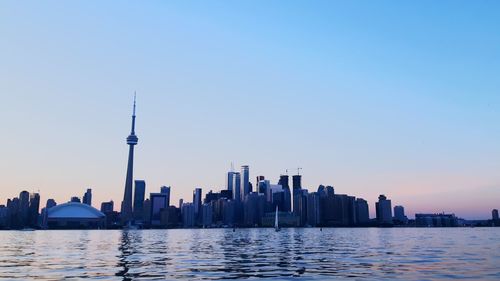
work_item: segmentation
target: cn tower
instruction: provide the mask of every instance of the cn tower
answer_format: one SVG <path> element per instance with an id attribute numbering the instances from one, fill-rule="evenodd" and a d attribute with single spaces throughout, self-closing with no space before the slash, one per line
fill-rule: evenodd
<path id="1" fill-rule="evenodd" d="M 134 93 L 134 99 L 132 119 L 131 133 L 126 140 L 129 147 L 129 152 L 127 170 L 125 186 L 124 194 L 124 198 L 121 205 L 121 220 L 123 225 L 128 224 L 132 219 L 132 196 L 133 174 L 134 146 L 138 144 L 138 138 L 135 134 L 135 121 L 136 117 L 135 113 L 136 109 L 136 96 Z"/>

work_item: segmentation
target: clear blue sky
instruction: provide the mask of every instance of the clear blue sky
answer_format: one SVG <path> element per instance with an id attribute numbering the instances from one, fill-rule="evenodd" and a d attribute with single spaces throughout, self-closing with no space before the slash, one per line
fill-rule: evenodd
<path id="1" fill-rule="evenodd" d="M 194 187 L 201 186 L 204 192 L 221 189 L 231 162 L 250 165 L 251 178 L 261 174 L 274 181 L 288 168 L 302 166 L 304 186 L 313 191 L 320 184 L 334 185 L 337 193 L 345 193 L 368 199 L 373 214 L 375 198 L 383 192 L 397 204 L 405 205 L 408 213 L 447 211 L 468 218 L 490 218 L 492 208 L 500 208 L 500 1 L 169 1 L 109 2 L 93 1 L 3 1 L 0 5 L 0 87 L 1 171 L 0 203 L 24 190 L 40 190 L 44 202 L 49 196 L 63 203 L 73 195 L 81 196 L 87 187 L 93 187 L 94 206 L 99 207 L 101 201 L 113 199 L 118 209 L 123 196 L 127 155 L 125 139 L 129 132 L 133 91 L 138 92 L 136 179 L 146 179 L 148 192 L 158 191 L 161 185 L 172 185 L 173 205 L 182 197 L 189 201 Z"/>

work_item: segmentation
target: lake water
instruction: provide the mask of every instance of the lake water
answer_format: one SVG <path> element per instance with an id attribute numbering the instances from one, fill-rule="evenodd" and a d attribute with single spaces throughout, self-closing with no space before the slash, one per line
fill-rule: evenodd
<path id="1" fill-rule="evenodd" d="M 0 231 L 0 279 L 20 279 L 55 280 L 88 278 L 108 280 L 195 279 L 263 278 L 276 279 L 325 279 L 354 277 L 350 280 L 398 279 L 417 280 L 464 278 L 475 280 L 500 280 L 500 228 L 326 228 L 321 231 L 316 228 L 301 229 L 283 229 L 280 233 L 270 229 L 215 229 L 142 230 L 36 231 L 29 232 L 15 231 Z"/>

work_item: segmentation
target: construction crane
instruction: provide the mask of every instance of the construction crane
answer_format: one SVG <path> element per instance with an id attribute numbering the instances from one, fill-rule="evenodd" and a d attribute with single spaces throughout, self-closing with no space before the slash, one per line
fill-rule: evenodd
<path id="1" fill-rule="evenodd" d="M 297 175 L 300 175 L 300 170 L 304 169 L 300 167 L 296 167 L 298 168 L 294 168 L 293 167 L 293 171 L 295 169 L 297 170 Z M 288 171 L 291 170 L 292 170 L 292 169 L 286 169 L 286 173 L 288 176 Z"/>

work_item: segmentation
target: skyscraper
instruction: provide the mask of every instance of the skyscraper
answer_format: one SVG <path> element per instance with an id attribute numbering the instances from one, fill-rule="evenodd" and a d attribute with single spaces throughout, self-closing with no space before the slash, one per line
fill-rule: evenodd
<path id="1" fill-rule="evenodd" d="M 136 116 L 135 112 L 136 108 L 136 100 L 134 94 L 134 99 L 132 119 L 131 132 L 127 139 L 127 143 L 129 146 L 129 152 L 127 170 L 126 179 L 125 183 L 124 196 L 121 206 L 121 220 L 123 224 L 125 224 L 131 221 L 133 213 L 132 206 L 132 196 L 133 174 L 134 146 L 138 144 L 138 138 L 135 134 L 135 122 Z"/>
<path id="2" fill-rule="evenodd" d="M 169 186 L 163 186 L 160 188 L 160 192 L 161 194 L 165 194 L 167 197 L 167 207 L 171 206 L 170 205 L 170 201 L 171 187 Z"/>
<path id="3" fill-rule="evenodd" d="M 378 223 L 384 225 L 388 225 L 393 223 L 392 216 L 391 200 L 388 200 L 385 195 L 381 195 L 379 196 L 379 200 L 380 201 L 376 202 L 376 215 Z"/>
<path id="4" fill-rule="evenodd" d="M 299 209 L 299 199 L 300 195 L 302 195 L 301 176 L 302 175 L 293 175 L 292 178 L 293 191 L 292 195 L 293 201 L 293 212 L 297 214 L 296 211 L 297 210 Z"/>
<path id="5" fill-rule="evenodd" d="M 367 201 L 361 198 L 357 198 L 356 201 L 356 218 L 357 224 L 362 225 L 366 225 L 369 221 L 369 207 Z"/>
<path id="6" fill-rule="evenodd" d="M 143 218 L 144 212 L 144 208 L 145 192 L 146 184 L 144 180 L 135 180 L 134 198 L 133 203 L 133 209 L 134 219 L 137 220 L 142 220 Z"/>
<path id="7" fill-rule="evenodd" d="M 241 183 L 241 176 L 239 172 L 234 172 L 232 176 L 233 184 L 233 199 L 236 201 L 241 201 L 241 195 L 240 191 Z"/>
<path id="8" fill-rule="evenodd" d="M 22 191 L 19 196 L 19 221 L 22 226 L 26 226 L 28 222 L 29 212 L 29 204 L 30 196 L 28 191 Z"/>
<path id="9" fill-rule="evenodd" d="M 284 193 L 284 207 L 282 211 L 286 212 L 290 212 L 291 210 L 291 200 L 292 198 L 290 189 L 289 184 L 289 176 L 287 175 L 281 175 L 279 180 L 278 185 L 281 185 L 283 189 Z"/>
<path id="10" fill-rule="evenodd" d="M 244 201 L 245 196 L 250 192 L 249 166 L 247 165 L 243 165 L 245 166 L 241 166 L 241 192 L 240 197 L 241 195 L 241 201 Z"/>
<path id="11" fill-rule="evenodd" d="M 88 190 L 87 188 L 87 190 L 83 196 L 83 198 L 82 203 L 84 204 L 91 205 L 92 195 L 90 187 Z"/>
<path id="12" fill-rule="evenodd" d="M 227 176 L 226 189 L 234 193 L 233 181 L 233 177 L 235 173 L 234 171 L 229 171 L 227 174 Z"/>
<path id="13" fill-rule="evenodd" d="M 195 190 L 193 192 L 193 201 L 194 213 L 196 220 L 199 220 L 201 217 L 202 199 L 202 189 L 200 188 L 195 188 Z"/>

